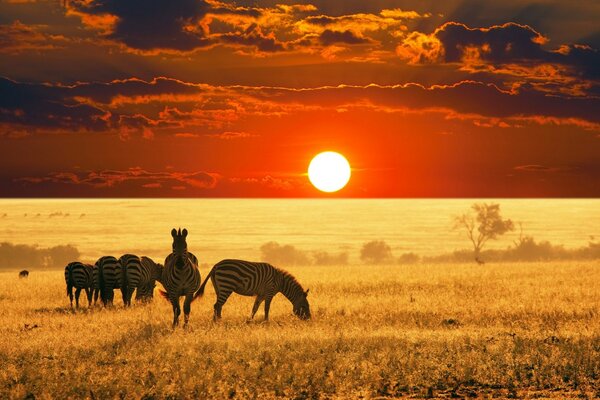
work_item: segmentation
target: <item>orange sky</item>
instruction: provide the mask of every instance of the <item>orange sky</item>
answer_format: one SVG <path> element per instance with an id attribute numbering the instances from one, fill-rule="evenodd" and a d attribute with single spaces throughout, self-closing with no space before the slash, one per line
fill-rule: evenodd
<path id="1" fill-rule="evenodd" d="M 63 2 L 7 0 L 0 7 L 0 197 L 578 197 L 600 197 L 600 43 L 600 4 L 581 0 L 570 2 L 552 0 L 542 3 L 517 0 L 491 1 L 459 0 L 440 1 L 392 0 L 249 1 L 159 0 L 74 0 Z M 322 194 L 311 186 L 305 175 L 310 158 L 324 150 L 336 150 L 348 157 L 354 172 L 348 187 L 335 194 Z"/>

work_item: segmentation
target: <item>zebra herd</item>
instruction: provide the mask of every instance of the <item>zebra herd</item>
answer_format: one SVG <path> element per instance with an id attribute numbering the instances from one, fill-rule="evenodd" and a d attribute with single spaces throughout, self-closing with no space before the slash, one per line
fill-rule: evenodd
<path id="1" fill-rule="evenodd" d="M 222 307 L 232 293 L 256 297 L 250 318 L 252 319 L 264 300 L 265 320 L 268 320 L 270 305 L 274 296 L 280 292 L 292 303 L 294 314 L 303 320 L 311 317 L 307 294 L 295 278 L 287 272 L 269 264 L 228 259 L 216 264 L 202 283 L 196 256 L 188 251 L 186 239 L 188 234 L 186 229 L 172 229 L 171 234 L 173 239 L 172 252 L 166 257 L 164 265 L 155 262 L 148 257 L 125 254 L 118 259 L 112 256 L 103 256 L 93 265 L 76 262 L 69 263 L 65 268 L 65 277 L 68 297 L 73 308 L 73 298 L 78 309 L 81 290 L 85 291 L 89 306 L 96 304 L 99 296 L 104 306 L 113 305 L 114 290 L 120 289 L 125 307 L 131 306 L 131 299 L 135 290 L 137 301 L 147 302 L 152 300 L 157 280 L 166 290 L 160 290 L 160 294 L 171 302 L 173 309 L 173 328 L 178 325 L 181 312 L 180 298 L 184 296 L 184 327 L 188 324 L 192 301 L 202 296 L 207 282 L 210 277 L 217 297 L 214 307 L 214 321 L 220 319 Z"/>

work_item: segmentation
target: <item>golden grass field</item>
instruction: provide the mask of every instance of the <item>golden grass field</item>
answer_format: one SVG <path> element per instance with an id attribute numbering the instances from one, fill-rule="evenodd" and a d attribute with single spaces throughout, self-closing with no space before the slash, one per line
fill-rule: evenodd
<path id="1" fill-rule="evenodd" d="M 600 262 L 499 264 L 495 265 L 448 265 L 305 267 L 288 268 L 309 291 L 313 319 L 306 323 L 293 317 L 290 303 L 280 294 L 273 301 L 270 323 L 246 323 L 254 300 L 234 294 L 223 308 L 223 320 L 217 324 L 212 323 L 214 292 L 210 283 L 204 297 L 193 303 L 190 328 L 171 330 L 172 311 L 168 302 L 157 296 L 152 304 L 123 309 L 120 293 L 115 296 L 117 306 L 113 309 L 94 308 L 71 312 L 65 290 L 63 271 L 32 272 L 28 279 L 19 280 L 16 272 L 0 273 L 0 398 L 216 398 L 362 398 L 415 397 L 594 398 L 600 396 Z M 262 308 L 256 316 L 262 321 Z"/>

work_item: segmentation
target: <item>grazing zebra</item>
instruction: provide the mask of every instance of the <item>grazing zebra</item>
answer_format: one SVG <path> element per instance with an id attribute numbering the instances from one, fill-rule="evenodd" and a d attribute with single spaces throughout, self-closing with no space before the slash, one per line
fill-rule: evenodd
<path id="1" fill-rule="evenodd" d="M 131 305 L 131 300 L 134 290 L 148 285 L 151 278 L 147 269 L 143 268 L 139 257 L 131 254 L 125 254 L 119 258 L 119 263 L 121 267 L 121 288 L 125 305 L 126 307 Z"/>
<path id="2" fill-rule="evenodd" d="M 25 270 L 23 270 L 19 272 L 19 278 L 27 278 L 29 275 L 29 271 Z"/>
<path id="3" fill-rule="evenodd" d="M 265 301 L 265 321 L 268 321 L 270 305 L 273 297 L 280 292 L 292 303 L 294 314 L 304 320 L 310 319 L 311 315 L 307 298 L 308 290 L 304 291 L 302 287 L 290 273 L 266 263 L 252 262 L 237 260 L 222 260 L 214 266 L 196 294 L 195 298 L 202 296 L 207 282 L 210 277 L 216 292 L 217 300 L 214 306 L 214 321 L 220 319 L 222 307 L 232 292 L 247 296 L 256 296 L 250 319 L 254 317 L 261 303 Z"/>
<path id="4" fill-rule="evenodd" d="M 164 268 L 162 264 L 156 263 L 148 257 L 142 256 L 140 260 L 142 268 L 145 270 L 145 274 L 150 277 L 144 285 L 138 287 L 136 294 L 136 300 L 147 301 L 151 301 L 153 297 L 155 285 L 156 281 L 162 282 L 162 274 Z"/>
<path id="5" fill-rule="evenodd" d="M 71 307 L 73 307 L 73 288 L 76 288 L 75 297 L 76 303 L 76 307 L 79 308 L 79 297 L 82 289 L 85 290 L 88 301 L 88 306 L 91 305 L 91 300 L 92 294 L 91 290 L 93 285 L 93 267 L 88 264 L 84 264 L 80 262 L 70 262 L 65 268 L 65 279 L 67 286 L 67 295 L 70 299 Z"/>
<path id="6" fill-rule="evenodd" d="M 174 318 L 173 323 L 173 329 L 178 325 L 181 311 L 179 301 L 181 296 L 185 296 L 184 305 L 184 327 L 188 325 L 191 308 L 191 304 L 194 294 L 199 288 L 201 279 L 196 256 L 187 250 L 186 238 L 188 233 L 186 229 L 178 231 L 174 229 L 170 232 L 173 238 L 173 252 L 165 259 L 164 270 L 162 276 L 162 284 L 167 291 L 160 291 L 164 297 L 170 300 L 173 307 Z"/>
<path id="7" fill-rule="evenodd" d="M 99 278 L 100 294 L 104 306 L 111 305 L 113 304 L 114 296 L 114 289 L 121 288 L 121 267 L 116 258 L 112 256 L 104 256 L 97 260 L 95 264 L 97 268 Z"/>

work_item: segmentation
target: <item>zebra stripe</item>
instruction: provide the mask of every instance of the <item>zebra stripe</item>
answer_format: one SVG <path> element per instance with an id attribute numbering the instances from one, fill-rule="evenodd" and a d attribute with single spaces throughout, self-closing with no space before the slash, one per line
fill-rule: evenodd
<path id="1" fill-rule="evenodd" d="M 73 288 L 76 288 L 75 295 L 76 307 L 79 308 L 79 298 L 82 289 L 85 290 L 88 301 L 88 306 L 91 306 L 92 288 L 94 283 L 93 280 L 93 267 L 88 264 L 84 264 L 80 262 L 70 262 L 65 268 L 65 280 L 67 287 L 67 295 L 70 300 L 71 307 L 73 307 Z"/>
<path id="2" fill-rule="evenodd" d="M 102 301 L 105 306 L 113 304 L 114 296 L 114 289 L 121 288 L 121 267 L 116 258 L 112 256 L 102 256 L 95 264 L 98 268 L 99 281 L 100 285 L 100 293 Z"/>
<path id="3" fill-rule="evenodd" d="M 142 267 L 141 261 L 138 256 L 130 254 L 125 254 L 119 258 L 119 263 L 121 267 L 121 285 L 125 306 L 130 306 L 133 293 L 137 288 L 146 286 L 150 284 L 151 277 L 150 276 L 149 271 Z"/>
<path id="4" fill-rule="evenodd" d="M 156 281 L 162 282 L 163 265 L 156 263 L 148 257 L 142 256 L 140 260 L 142 268 L 145 270 L 145 274 L 151 278 L 143 285 L 138 287 L 136 294 L 136 300 L 151 301 L 153 297 L 155 285 Z"/>
<path id="5" fill-rule="evenodd" d="M 173 327 L 177 326 L 179 322 L 179 316 L 181 312 L 179 301 L 181 296 L 185 296 L 184 305 L 184 326 L 187 326 L 191 309 L 191 304 L 194 294 L 198 289 L 200 285 L 200 274 L 198 268 L 198 261 L 195 255 L 187 251 L 187 247 L 186 238 L 188 233 L 186 229 L 177 231 L 174 228 L 171 233 L 173 240 L 173 252 L 166 259 L 161 283 L 167 291 L 160 294 L 169 299 L 173 307 L 174 318 L 173 323 Z"/>
<path id="6" fill-rule="evenodd" d="M 233 292 L 246 296 L 256 296 L 250 319 L 254 317 L 261 303 L 265 301 L 265 320 L 268 320 L 270 305 L 273 297 L 280 292 L 292 303 L 294 314 L 303 320 L 311 317 L 309 305 L 307 298 L 308 290 L 304 291 L 302 287 L 290 273 L 266 263 L 227 259 L 221 261 L 214 266 L 196 294 L 195 298 L 202 296 L 207 282 L 210 277 L 216 292 L 217 300 L 214 306 L 214 320 L 220 319 L 222 307 Z"/>

